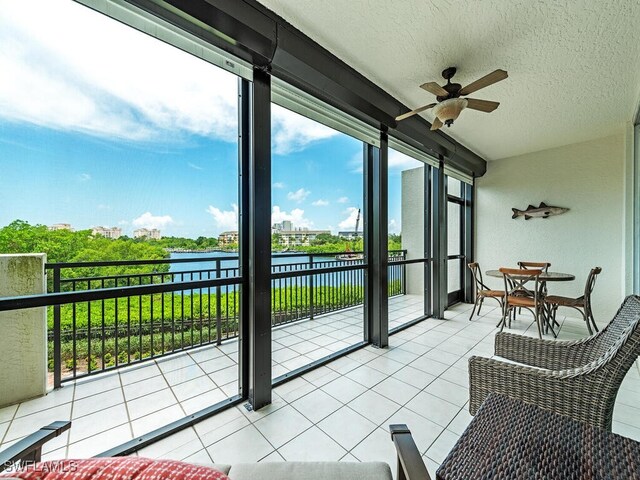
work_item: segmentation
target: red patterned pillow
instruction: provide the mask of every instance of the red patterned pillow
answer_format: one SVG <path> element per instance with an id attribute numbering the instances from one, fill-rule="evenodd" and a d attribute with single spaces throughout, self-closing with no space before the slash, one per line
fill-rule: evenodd
<path id="1" fill-rule="evenodd" d="M 42 462 L 37 464 L 27 465 L 17 471 L 5 471 L 0 476 L 7 478 L 17 478 L 25 480 L 229 480 L 226 475 L 210 467 L 200 466 L 178 461 L 168 460 L 158 460 L 136 457 L 116 457 L 114 458 L 102 458 L 75 460 L 62 460 Z"/>

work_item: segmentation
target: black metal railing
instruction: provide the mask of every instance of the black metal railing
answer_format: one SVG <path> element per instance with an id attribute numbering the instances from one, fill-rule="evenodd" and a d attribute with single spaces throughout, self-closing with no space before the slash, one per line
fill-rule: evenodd
<path id="1" fill-rule="evenodd" d="M 237 256 L 209 256 L 202 258 L 192 258 L 113 262 L 88 262 L 47 264 L 49 296 L 58 294 L 85 295 L 90 292 L 103 294 L 81 301 L 70 301 L 60 304 L 49 303 L 49 365 L 55 384 L 154 358 L 191 348 L 220 342 L 238 335 L 241 282 Z M 272 261 L 272 325 L 275 326 L 363 304 L 364 295 L 364 272 L 366 266 L 360 252 L 347 254 L 274 254 Z M 405 265 L 392 263 L 406 258 L 406 251 L 394 251 L 389 254 L 389 296 L 405 294 Z M 117 295 L 102 295 L 108 292 L 121 292 Z M 185 271 L 170 271 L 184 266 Z"/>

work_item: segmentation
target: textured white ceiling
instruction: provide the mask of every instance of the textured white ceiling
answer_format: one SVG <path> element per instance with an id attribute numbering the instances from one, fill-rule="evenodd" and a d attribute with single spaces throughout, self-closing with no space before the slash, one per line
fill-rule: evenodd
<path id="1" fill-rule="evenodd" d="M 601 137 L 620 131 L 624 123 L 633 119 L 640 94 L 640 0 L 283 0 L 258 0 L 412 109 L 433 101 L 433 96 L 418 87 L 427 80 L 444 84 L 440 71 L 449 66 L 456 66 L 459 70 L 454 80 L 464 85 L 498 68 L 507 70 L 510 78 L 475 93 L 471 97 L 502 102 L 500 107 L 491 114 L 465 110 L 447 133 L 487 159 L 496 159 Z"/>

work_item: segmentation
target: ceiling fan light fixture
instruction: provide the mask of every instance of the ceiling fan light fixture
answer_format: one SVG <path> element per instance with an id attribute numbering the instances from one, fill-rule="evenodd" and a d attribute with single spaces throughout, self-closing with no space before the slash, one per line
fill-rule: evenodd
<path id="1" fill-rule="evenodd" d="M 453 122 L 468 105 L 467 99 L 461 98 L 453 98 L 442 101 L 433 108 L 434 115 L 444 124 L 450 126 Z"/>

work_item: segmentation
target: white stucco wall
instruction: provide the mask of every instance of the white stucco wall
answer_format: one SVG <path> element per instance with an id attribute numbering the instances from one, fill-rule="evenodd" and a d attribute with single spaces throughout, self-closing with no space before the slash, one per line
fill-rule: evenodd
<path id="1" fill-rule="evenodd" d="M 424 230 L 425 226 L 424 209 L 424 167 L 419 167 L 402 171 L 401 184 L 401 217 L 402 249 L 407 249 L 407 259 L 424 258 Z M 424 294 L 424 269 L 415 265 L 409 265 L 406 269 L 406 293 L 411 294 Z"/>
<path id="2" fill-rule="evenodd" d="M 578 296 L 582 293 L 588 273 L 593 266 L 601 266 L 603 270 L 596 285 L 593 297 L 594 313 L 598 324 L 607 324 L 625 296 L 625 195 L 624 191 L 625 141 L 622 133 L 613 136 L 490 162 L 486 174 L 477 180 L 476 203 L 476 257 L 483 271 L 504 266 L 515 266 L 519 260 L 532 261 L 549 261 L 552 265 L 551 270 L 576 274 L 576 281 L 549 284 L 549 291 L 558 295 Z M 542 201 L 550 205 L 571 208 L 566 214 L 543 219 L 511 219 L 511 208 L 525 209 L 530 204 L 538 205 Z M 501 287 L 501 279 L 484 278 L 490 286 Z"/>
<path id="3" fill-rule="evenodd" d="M 0 338 L 0 407 L 16 403 L 46 393 L 47 374 L 46 310 L 44 307 L 0 312 L 1 333 Z M 45 254 L 13 255 L 0 255 L 0 297 L 5 297 L 40 294 L 46 293 L 46 285 L 44 272 Z"/>

